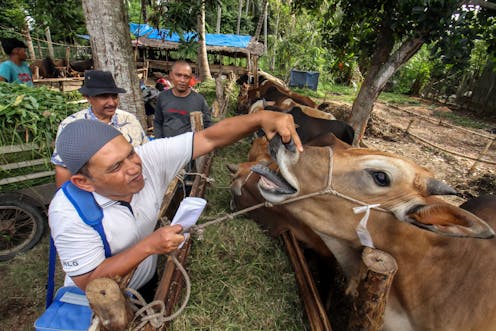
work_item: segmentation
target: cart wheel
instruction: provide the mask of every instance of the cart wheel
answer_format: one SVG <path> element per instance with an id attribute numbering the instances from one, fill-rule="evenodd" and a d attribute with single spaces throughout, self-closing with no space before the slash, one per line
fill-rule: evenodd
<path id="1" fill-rule="evenodd" d="M 5 261 L 14 257 L 17 253 L 26 251 L 33 247 L 43 236 L 45 219 L 39 209 L 28 202 L 20 199 L 16 199 L 12 197 L 5 197 L 0 202 L 0 261 Z"/>

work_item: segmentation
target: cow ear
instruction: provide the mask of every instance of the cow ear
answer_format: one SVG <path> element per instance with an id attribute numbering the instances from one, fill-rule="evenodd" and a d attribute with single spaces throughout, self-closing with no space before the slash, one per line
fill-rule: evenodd
<path id="1" fill-rule="evenodd" d="M 430 204 L 428 205 L 416 206 L 411 212 L 407 213 L 407 222 L 425 229 L 445 236 L 458 237 L 469 237 L 486 239 L 493 238 L 495 234 L 494 230 L 484 221 L 473 214 L 458 207 L 447 204 Z"/>

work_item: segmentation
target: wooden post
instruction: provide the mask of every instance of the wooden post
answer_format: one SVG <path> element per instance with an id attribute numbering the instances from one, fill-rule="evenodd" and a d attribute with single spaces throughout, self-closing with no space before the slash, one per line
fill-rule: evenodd
<path id="1" fill-rule="evenodd" d="M 33 69 L 33 80 L 37 80 L 40 79 L 39 72 L 39 68 L 38 66 L 34 66 Z"/>
<path id="2" fill-rule="evenodd" d="M 65 61 L 66 65 L 65 66 L 65 70 L 64 77 L 68 76 L 67 73 L 69 72 L 70 62 L 70 46 L 66 47 L 65 57 Z"/>
<path id="3" fill-rule="evenodd" d="M 51 36 L 51 34 L 49 26 L 48 25 L 45 29 L 45 34 L 47 42 L 48 48 L 48 52 L 49 56 L 53 59 L 55 59 L 55 58 L 52 41 Z"/>
<path id="4" fill-rule="evenodd" d="M 117 282 L 109 278 L 97 278 L 88 283 L 86 290 L 86 295 L 93 311 L 99 317 L 101 330 L 109 330 L 122 331 L 127 330 L 129 324 L 133 318 L 133 313 Z"/>
<path id="5" fill-rule="evenodd" d="M 414 123 L 414 119 L 410 120 L 410 121 L 405 131 L 404 136 L 407 136 L 409 134 L 409 130 L 413 123 Z"/>
<path id="6" fill-rule="evenodd" d="M 258 58 L 259 57 L 255 56 L 253 58 L 253 66 L 254 82 L 254 87 L 257 88 L 259 87 L 258 72 Z"/>
<path id="7" fill-rule="evenodd" d="M 25 18 L 24 34 L 26 39 L 26 43 L 28 47 L 29 57 L 30 55 L 30 60 L 32 61 L 36 60 L 36 56 L 32 40 L 30 33 L 28 20 L 26 19 Z"/>
<path id="8" fill-rule="evenodd" d="M 225 99 L 225 94 L 222 76 L 221 72 L 215 79 L 216 87 L 216 100 L 215 100 L 213 105 L 212 106 L 214 110 L 212 116 L 217 117 L 219 117 L 224 107 Z"/>
<path id="9" fill-rule="evenodd" d="M 39 41 L 37 43 L 37 49 L 39 54 L 39 58 L 42 59 L 43 57 L 43 51 Z"/>
<path id="10" fill-rule="evenodd" d="M 332 328 L 328 319 L 326 311 L 321 302 L 317 288 L 310 271 L 302 251 L 294 234 L 290 231 L 284 231 L 281 235 L 287 251 L 287 254 L 293 267 L 296 280 L 307 316 L 311 331 L 332 331 Z"/>
<path id="11" fill-rule="evenodd" d="M 470 168 L 467 173 L 467 175 L 471 175 L 475 169 L 476 165 L 487 152 L 495 140 L 495 137 L 488 142 L 483 150 L 479 155 L 477 158 L 477 159 Z"/>
<path id="12" fill-rule="evenodd" d="M 203 130 L 204 126 L 203 120 L 203 116 L 202 112 L 201 112 L 195 111 L 197 112 L 191 112 L 190 115 L 191 131 L 193 132 L 197 132 Z M 201 156 L 195 160 L 196 168 L 197 170 L 202 169 L 202 168 L 204 161 L 204 156 Z"/>
<path id="13" fill-rule="evenodd" d="M 348 324 L 347 331 L 361 331 L 365 330 L 370 331 L 376 331 L 380 330 L 383 324 L 383 316 L 386 306 L 386 302 L 393 279 L 398 268 L 395 260 L 392 256 L 385 252 L 371 248 L 366 247 L 362 254 L 362 263 L 359 276 L 360 280 L 358 287 L 358 296 L 355 300 Z"/>

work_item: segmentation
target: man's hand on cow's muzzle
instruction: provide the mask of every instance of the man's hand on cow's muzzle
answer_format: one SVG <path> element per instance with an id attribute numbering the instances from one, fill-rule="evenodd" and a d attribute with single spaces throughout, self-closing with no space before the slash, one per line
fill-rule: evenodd
<path id="1" fill-rule="evenodd" d="M 286 145 L 288 149 L 295 149 L 294 146 L 299 152 L 303 152 L 303 147 L 300 139 L 297 133 L 294 121 L 292 115 L 287 114 L 278 112 L 267 111 L 263 111 L 262 114 L 263 114 L 262 127 L 268 139 L 270 140 L 277 134 L 281 136 L 282 142 Z"/>

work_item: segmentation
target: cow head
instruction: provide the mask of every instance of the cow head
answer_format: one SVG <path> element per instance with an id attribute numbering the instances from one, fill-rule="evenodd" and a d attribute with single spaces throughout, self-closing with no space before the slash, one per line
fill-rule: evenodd
<path id="1" fill-rule="evenodd" d="M 274 203 L 283 203 L 293 198 L 308 196 L 308 198 L 287 204 L 287 208 L 319 233 L 353 242 L 357 241 L 355 229 L 361 217 L 353 214 L 352 208 L 361 204 L 369 205 L 378 204 L 385 210 L 376 212 L 390 216 L 394 215 L 396 219 L 445 236 L 488 238 L 494 237 L 494 232 L 487 223 L 470 213 L 432 196 L 456 193 L 451 187 L 435 179 L 429 171 L 408 160 L 388 153 L 366 149 L 352 148 L 335 138 L 327 147 L 306 147 L 303 153 L 291 151 L 277 137 L 270 142 L 270 151 L 273 158 L 277 160 L 280 172 L 266 171 L 261 165 L 252 169 L 262 176 L 258 184 L 261 195 L 268 201 Z M 327 190 L 327 192 L 315 196 L 311 194 Z M 329 189 L 333 190 L 339 194 L 331 194 Z"/>

